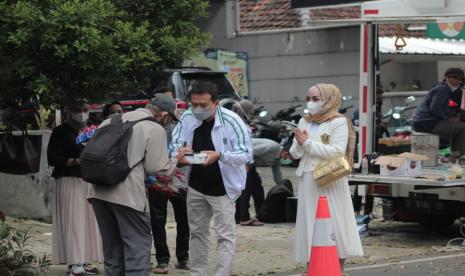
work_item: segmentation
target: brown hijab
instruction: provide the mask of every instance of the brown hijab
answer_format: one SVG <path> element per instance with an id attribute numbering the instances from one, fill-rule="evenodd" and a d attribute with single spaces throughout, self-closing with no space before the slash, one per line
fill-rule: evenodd
<path id="1" fill-rule="evenodd" d="M 341 104 L 342 100 L 342 96 L 340 91 L 338 87 L 332 84 L 321 83 L 313 85 L 320 91 L 323 103 L 322 108 L 320 112 L 314 115 L 304 115 L 305 120 L 309 122 L 321 123 L 329 121 L 339 117 L 343 117 L 347 119 L 349 134 L 348 143 L 346 151 L 346 157 L 349 162 L 349 164 L 353 165 L 354 159 L 353 161 L 355 147 L 355 143 L 356 137 L 354 128 L 350 119 L 337 112 Z"/>

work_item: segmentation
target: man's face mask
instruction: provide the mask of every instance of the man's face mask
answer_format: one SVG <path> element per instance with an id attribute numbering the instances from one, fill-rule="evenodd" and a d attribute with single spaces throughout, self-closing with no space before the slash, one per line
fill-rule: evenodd
<path id="1" fill-rule="evenodd" d="M 453 92 L 459 88 L 462 80 L 463 78 L 462 76 L 452 75 L 451 76 L 447 76 L 447 83 L 449 87 Z"/>
<path id="2" fill-rule="evenodd" d="M 453 93 L 455 91 L 459 88 L 459 86 L 455 86 L 449 85 L 449 87 Z"/>
<path id="3" fill-rule="evenodd" d="M 203 108 L 199 106 L 195 107 L 192 107 L 192 113 L 195 118 L 201 121 L 209 119 L 212 115 L 211 107 L 209 107 Z"/>
<path id="4" fill-rule="evenodd" d="M 88 120 L 89 116 L 89 112 L 80 112 L 78 113 L 72 113 L 71 116 L 72 119 L 77 122 L 84 123 Z"/>

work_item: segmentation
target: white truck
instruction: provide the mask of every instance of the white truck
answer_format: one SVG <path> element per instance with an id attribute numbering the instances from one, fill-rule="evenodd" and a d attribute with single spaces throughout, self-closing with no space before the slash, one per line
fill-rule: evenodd
<path id="1" fill-rule="evenodd" d="M 360 99 L 359 103 L 360 117 L 358 156 L 362 156 L 373 151 L 374 139 L 373 135 L 374 131 L 375 88 L 377 84 L 378 67 L 375 62 L 378 56 L 378 45 L 377 24 L 396 24 L 416 22 L 463 21 L 465 16 L 465 6 L 462 0 L 385 0 L 381 1 L 369 1 L 361 3 L 361 12 L 362 16 L 360 20 L 361 27 L 360 56 Z M 367 175 L 356 174 L 349 177 L 350 184 L 360 187 L 367 187 L 366 193 L 385 199 L 383 209 L 384 215 L 400 221 L 416 221 L 425 226 L 443 227 L 452 224 L 455 219 L 465 215 L 465 179 L 449 180 L 432 180 L 409 177 L 385 176 L 371 174 Z M 424 172 L 441 173 L 448 172 L 434 167 Z M 350 22 L 354 24 L 354 20 L 346 20 Z M 359 195 L 364 193 L 359 191 Z M 362 163 L 358 160 L 358 164 Z"/>

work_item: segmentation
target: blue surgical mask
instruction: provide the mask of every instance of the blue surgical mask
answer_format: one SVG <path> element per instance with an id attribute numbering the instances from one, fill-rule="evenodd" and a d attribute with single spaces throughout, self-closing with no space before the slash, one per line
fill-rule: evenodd
<path id="1" fill-rule="evenodd" d="M 192 107 L 191 111 L 192 111 L 193 116 L 197 119 L 201 121 L 206 120 L 212 116 L 212 113 L 208 107 L 207 108 L 203 108 L 199 106 L 197 107 Z"/>

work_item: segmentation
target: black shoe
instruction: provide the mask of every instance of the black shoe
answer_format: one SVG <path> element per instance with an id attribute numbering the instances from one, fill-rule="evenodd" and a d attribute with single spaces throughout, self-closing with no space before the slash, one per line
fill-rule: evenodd
<path id="1" fill-rule="evenodd" d="M 190 266 L 188 261 L 184 261 L 180 262 L 177 262 L 179 263 L 174 266 L 178 269 L 185 270 L 189 271 L 190 270 Z"/>

